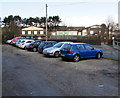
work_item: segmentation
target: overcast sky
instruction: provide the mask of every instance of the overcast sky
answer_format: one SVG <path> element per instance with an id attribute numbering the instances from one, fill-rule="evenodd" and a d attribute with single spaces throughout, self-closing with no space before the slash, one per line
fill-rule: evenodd
<path id="1" fill-rule="evenodd" d="M 29 2 L 24 0 L 16 0 L 18 1 L 12 0 L 4 0 L 4 1 L 0 3 L 0 17 L 2 17 L 2 19 L 10 15 L 18 15 L 22 17 L 22 18 L 37 17 L 41 17 L 45 16 L 45 5 L 47 2 L 48 8 L 48 16 L 53 16 L 57 15 L 60 16 L 61 20 L 63 21 L 62 25 L 75 26 L 89 26 L 98 24 L 99 25 L 106 22 L 107 18 L 110 17 L 116 22 L 118 21 L 118 1 L 120 0 L 65 0 L 67 1 L 63 0 L 29 0 Z"/>

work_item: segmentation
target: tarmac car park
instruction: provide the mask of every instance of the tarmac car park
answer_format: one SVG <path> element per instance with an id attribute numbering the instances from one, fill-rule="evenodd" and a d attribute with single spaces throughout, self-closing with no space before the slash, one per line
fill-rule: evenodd
<path id="1" fill-rule="evenodd" d="M 3 96 L 118 96 L 118 62 L 113 60 L 104 59 L 104 58 L 99 59 L 93 58 L 87 59 L 83 59 L 78 62 L 74 62 L 70 59 L 66 60 L 62 60 L 61 57 L 57 58 L 47 57 L 42 54 L 40 54 L 37 52 L 33 52 L 14 47 L 11 45 L 3 45 L 2 48 L 3 48 L 2 52 L 2 77 L 2 92 Z M 72 47 L 71 49 L 69 46 L 65 46 L 61 49 L 65 50 L 63 52 L 67 50 L 68 53 L 71 53 L 70 51 L 68 52 L 69 48 L 73 53 Z M 74 43 L 69 44 L 73 46 Z M 93 52 L 96 49 L 94 48 Z M 114 52 L 115 50 L 111 51 Z M 109 52 L 108 50 L 106 53 Z M 98 48 L 100 47 L 99 45 Z"/>

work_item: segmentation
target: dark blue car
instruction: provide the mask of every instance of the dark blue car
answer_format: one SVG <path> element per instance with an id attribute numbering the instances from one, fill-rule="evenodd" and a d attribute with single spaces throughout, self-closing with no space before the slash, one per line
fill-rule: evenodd
<path id="1" fill-rule="evenodd" d="M 41 44 L 42 40 L 34 40 L 36 41 L 32 41 L 29 45 L 26 46 L 26 50 L 32 50 L 34 52 L 38 51 L 38 46 Z"/>
<path id="2" fill-rule="evenodd" d="M 39 53 L 43 53 L 43 51 L 46 47 L 47 48 L 51 47 L 57 43 L 56 41 L 42 41 L 40 45 L 38 47 L 38 51 Z"/>
<path id="3" fill-rule="evenodd" d="M 99 49 L 96 49 L 89 44 L 85 43 L 73 43 L 69 44 L 65 44 L 60 51 L 60 56 L 61 54 L 62 59 L 71 59 L 76 62 L 77 62 L 81 59 L 86 58 L 90 58 L 94 57 L 98 58 L 98 59 L 102 57 L 103 53 L 103 51 Z"/>

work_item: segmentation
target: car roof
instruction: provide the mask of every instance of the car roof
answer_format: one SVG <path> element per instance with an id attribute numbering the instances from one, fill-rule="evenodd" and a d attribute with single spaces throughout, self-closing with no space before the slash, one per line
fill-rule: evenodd
<path id="1" fill-rule="evenodd" d="M 74 43 L 72 42 L 58 42 L 61 43 Z"/>
<path id="2" fill-rule="evenodd" d="M 20 39 L 23 40 L 35 40 L 33 39 Z"/>
<path id="3" fill-rule="evenodd" d="M 81 45 L 86 44 L 88 43 L 86 43 L 69 43 L 74 45 L 83 44 Z"/>
<path id="4" fill-rule="evenodd" d="M 43 41 L 41 40 L 35 40 L 36 42 L 39 41 Z"/>

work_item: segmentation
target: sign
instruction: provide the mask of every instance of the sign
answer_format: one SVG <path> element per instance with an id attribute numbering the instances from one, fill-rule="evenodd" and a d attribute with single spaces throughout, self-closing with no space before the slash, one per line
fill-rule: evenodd
<path id="1" fill-rule="evenodd" d="M 57 35 L 69 35 L 69 32 L 57 32 Z"/>
<path id="2" fill-rule="evenodd" d="M 77 35 L 77 31 L 57 31 L 57 35 Z"/>

